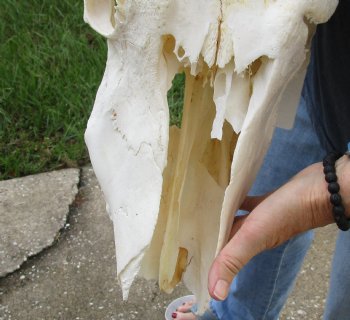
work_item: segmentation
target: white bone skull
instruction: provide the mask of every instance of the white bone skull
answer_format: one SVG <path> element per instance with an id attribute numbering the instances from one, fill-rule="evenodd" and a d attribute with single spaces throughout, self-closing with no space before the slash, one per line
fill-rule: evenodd
<path id="1" fill-rule="evenodd" d="M 234 216 L 255 178 L 271 139 L 275 126 L 292 127 L 307 64 L 308 49 L 314 25 L 328 20 L 337 6 L 338 0 L 120 0 L 85 0 L 85 20 L 98 32 L 108 38 L 108 57 L 106 69 L 86 131 L 85 137 L 93 166 L 107 202 L 107 209 L 114 224 L 117 261 L 117 272 L 125 300 L 136 275 L 158 279 L 161 289 L 169 293 L 181 279 L 196 296 L 202 311 L 208 301 L 207 276 L 213 258 L 226 242 Z M 169 128 L 167 93 L 175 74 L 183 71 L 187 74 L 182 128 Z"/>

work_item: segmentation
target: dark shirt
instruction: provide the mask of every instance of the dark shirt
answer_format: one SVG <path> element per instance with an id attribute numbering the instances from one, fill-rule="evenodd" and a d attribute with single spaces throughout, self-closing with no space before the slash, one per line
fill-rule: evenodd
<path id="1" fill-rule="evenodd" d="M 328 151 L 337 151 L 344 152 L 347 148 L 347 144 L 350 140 L 350 0 L 341 0 L 336 11 L 330 20 L 325 24 L 319 25 L 313 41 L 311 59 L 304 86 L 304 92 L 307 103 L 308 111 L 315 129 L 322 145 Z"/>

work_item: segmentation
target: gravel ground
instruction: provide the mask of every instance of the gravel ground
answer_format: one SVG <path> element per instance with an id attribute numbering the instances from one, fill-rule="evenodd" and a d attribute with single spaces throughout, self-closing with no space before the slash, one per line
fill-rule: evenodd
<path id="1" fill-rule="evenodd" d="M 159 293 L 156 284 L 138 279 L 132 289 L 128 303 L 122 303 L 121 291 L 117 284 L 116 277 L 113 231 L 112 225 L 104 209 L 104 204 L 98 184 L 91 168 L 83 168 L 79 192 L 71 208 L 67 223 L 52 246 L 26 261 L 18 271 L 0 279 L 0 320 L 49 319 L 79 320 L 88 319 L 118 319 L 123 320 L 138 319 L 163 320 L 165 307 L 171 300 L 188 292 L 183 286 L 179 286 L 171 296 Z M 321 319 L 328 284 L 330 264 L 336 233 L 335 227 L 331 226 L 318 231 L 313 245 L 305 262 L 293 292 L 279 319 Z"/>

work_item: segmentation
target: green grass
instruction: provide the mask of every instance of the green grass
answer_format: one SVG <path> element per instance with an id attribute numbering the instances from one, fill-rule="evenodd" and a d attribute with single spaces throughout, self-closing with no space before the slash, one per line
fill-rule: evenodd
<path id="1" fill-rule="evenodd" d="M 107 54 L 105 40 L 94 32 L 83 22 L 83 0 L 38 0 L 26 1 L 0 0 L 0 7 L 0 180 L 67 167 L 76 167 L 88 163 L 89 159 L 83 139 L 83 135 L 98 86 L 102 78 Z M 171 105 L 171 123 L 179 125 L 181 121 L 184 76 L 180 75 L 174 79 L 174 86 L 169 93 L 169 101 Z"/>
<path id="2" fill-rule="evenodd" d="M 176 125 L 181 128 L 182 114 L 183 106 L 184 92 L 185 74 L 183 73 L 181 74 L 177 74 L 173 80 L 173 84 L 171 88 L 168 92 L 168 101 L 170 112 L 170 125 Z"/>

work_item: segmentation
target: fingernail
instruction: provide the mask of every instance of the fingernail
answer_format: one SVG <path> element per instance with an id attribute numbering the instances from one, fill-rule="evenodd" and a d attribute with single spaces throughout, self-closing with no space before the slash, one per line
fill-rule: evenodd
<path id="1" fill-rule="evenodd" d="M 222 301 L 225 300 L 228 294 L 229 288 L 229 283 L 224 280 L 218 280 L 215 286 L 214 293 L 217 298 Z"/>
<path id="2" fill-rule="evenodd" d="M 173 319 L 177 318 L 177 313 L 172 313 L 172 317 Z"/>

